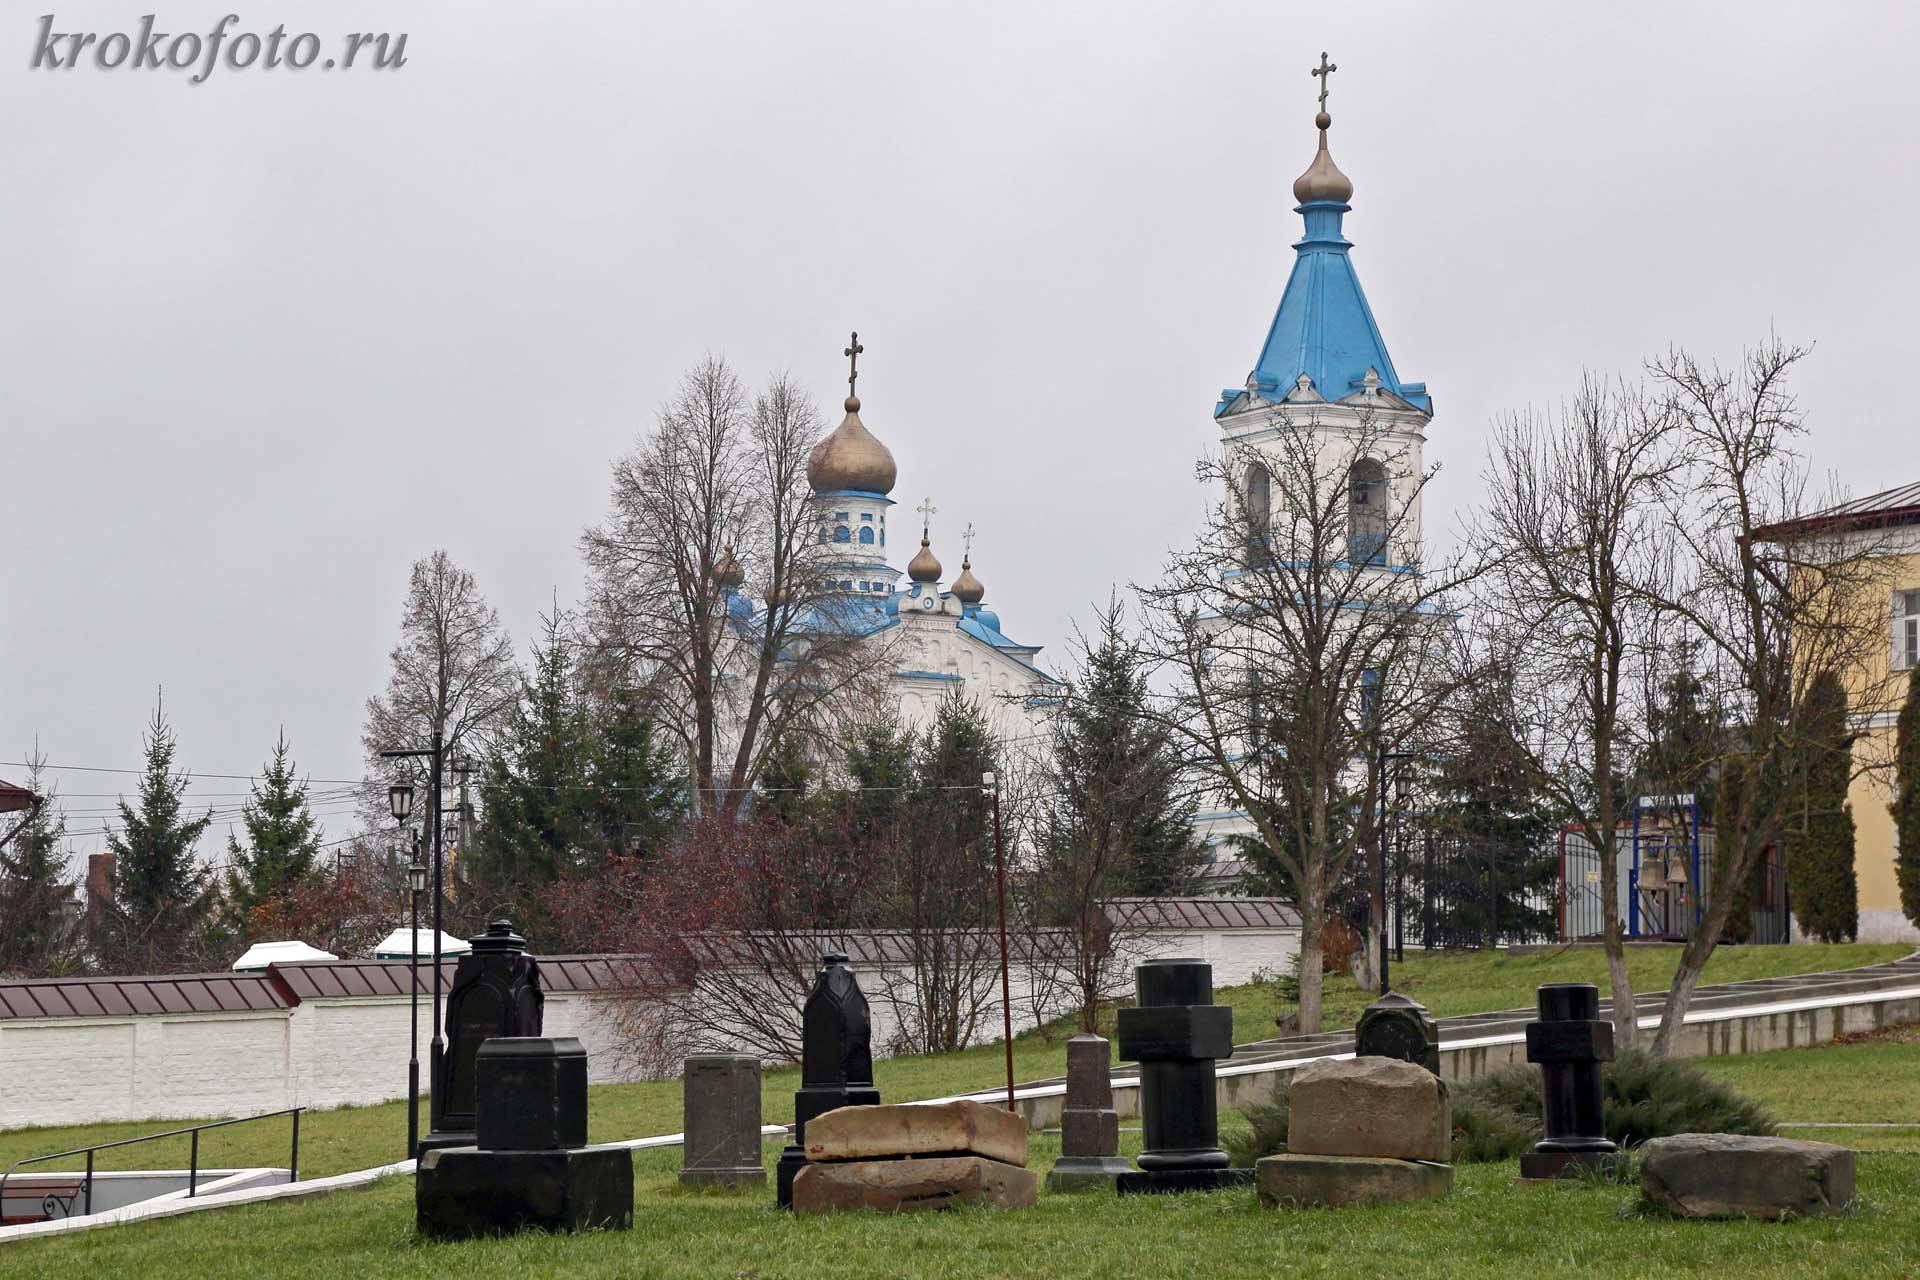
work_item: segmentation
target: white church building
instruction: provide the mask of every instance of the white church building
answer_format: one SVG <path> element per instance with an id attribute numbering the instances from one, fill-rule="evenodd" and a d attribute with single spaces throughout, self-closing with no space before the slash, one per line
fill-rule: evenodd
<path id="1" fill-rule="evenodd" d="M 809 458 L 808 477 L 818 513 L 818 539 L 835 550 L 823 567 L 831 576 L 818 584 L 833 602 L 835 620 L 887 645 L 892 668 L 889 680 L 902 726 L 919 730 L 931 722 L 941 701 L 956 692 L 979 706 L 1004 743 L 1030 737 L 1060 687 L 1037 662 L 1040 647 L 1021 643 L 1006 635 L 1000 615 L 986 603 L 986 589 L 964 554 L 958 575 L 942 589 L 943 566 L 931 547 L 928 523 L 933 508 L 924 504 L 918 545 L 905 566 L 905 586 L 891 556 L 889 520 L 898 471 L 891 451 L 861 422 L 859 397 L 849 393 L 842 422 L 816 445 Z M 856 360 L 861 349 L 856 336 L 847 354 Z"/>

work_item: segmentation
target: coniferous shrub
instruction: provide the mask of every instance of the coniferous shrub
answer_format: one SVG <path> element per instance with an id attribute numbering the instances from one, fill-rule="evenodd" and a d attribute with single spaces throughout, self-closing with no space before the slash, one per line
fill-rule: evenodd
<path id="1" fill-rule="evenodd" d="M 1847 721 L 1847 694 L 1837 674 L 1827 670 L 1816 677 L 1808 693 L 1806 759 L 1799 828 L 1786 842 L 1795 916 L 1806 933 L 1822 942 L 1833 943 L 1854 939 L 1858 933 L 1858 897 L 1853 816 L 1847 803 L 1852 757 Z"/>
<path id="2" fill-rule="evenodd" d="M 1897 720 L 1895 796 L 1891 809 L 1896 828 L 1896 872 L 1903 912 L 1911 922 L 1920 927 L 1920 665 L 1910 672 L 1907 694 Z"/>
<path id="3" fill-rule="evenodd" d="M 1625 1149 L 1653 1138 L 1688 1133 L 1772 1134 L 1775 1125 L 1763 1106 L 1687 1062 L 1630 1049 L 1602 1068 L 1605 1135 Z M 1477 1080 L 1451 1086 L 1454 1161 L 1464 1163 L 1517 1159 L 1541 1139 L 1543 1098 L 1539 1067 L 1517 1063 Z M 1244 1109 L 1250 1132 L 1233 1135 L 1227 1146 L 1236 1167 L 1250 1167 L 1259 1157 L 1285 1152 L 1289 1097 L 1284 1088 L 1273 1101 Z"/>

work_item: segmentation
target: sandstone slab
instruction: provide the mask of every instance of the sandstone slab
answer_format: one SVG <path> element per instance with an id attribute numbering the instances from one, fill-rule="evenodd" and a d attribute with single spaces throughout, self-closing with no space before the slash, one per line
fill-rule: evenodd
<path id="1" fill-rule="evenodd" d="M 820 1115 L 806 1123 L 804 1150 L 808 1162 L 856 1161 L 890 1157 L 944 1155 L 972 1155 L 1023 1168 L 1027 1161 L 1027 1129 L 1023 1116 L 967 1099 L 958 1102 L 924 1105 L 905 1104 L 843 1107 Z"/>
<path id="2" fill-rule="evenodd" d="M 1717 1134 L 1686 1134 L 1647 1141 L 1638 1151 L 1642 1190 L 1645 1198 L 1683 1216 L 1706 1218 L 1746 1217 L 1773 1220 L 1789 1217 L 1822 1216 L 1843 1210 L 1855 1197 L 1855 1154 L 1851 1149 L 1827 1143 L 1779 1138 Z"/>
<path id="3" fill-rule="evenodd" d="M 1312 1064 L 1295 1071 L 1289 1089 L 1289 1124 L 1287 1149 L 1290 1154 L 1363 1157 L 1444 1162 L 1450 1159 L 1452 1132 L 1448 1085 L 1423 1067 L 1407 1062 L 1377 1056 Z"/>
<path id="4" fill-rule="evenodd" d="M 1452 1170 L 1449 1164 L 1382 1158 L 1287 1154 L 1265 1157 L 1256 1162 L 1256 1193 L 1263 1206 L 1365 1206 L 1443 1198 L 1451 1192 Z"/>
<path id="5" fill-rule="evenodd" d="M 1038 1177 L 1034 1171 L 975 1156 L 809 1163 L 798 1172 L 793 1185 L 793 1210 L 804 1215 L 860 1210 L 892 1213 L 932 1211 L 970 1205 L 1001 1209 L 1033 1207 L 1037 1199 Z"/>

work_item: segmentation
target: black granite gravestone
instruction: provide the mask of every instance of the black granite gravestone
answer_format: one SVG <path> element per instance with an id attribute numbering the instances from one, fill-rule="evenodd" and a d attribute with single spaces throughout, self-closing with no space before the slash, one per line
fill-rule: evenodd
<path id="1" fill-rule="evenodd" d="M 632 1155 L 627 1147 L 587 1147 L 587 1056 L 576 1038 L 490 1038 L 475 1056 L 478 1145 L 433 1148 L 422 1153 L 416 1169 L 416 1229 L 422 1235 L 440 1240 L 504 1234 L 528 1228 L 570 1231 L 630 1228 L 633 1208 Z"/>
<path id="2" fill-rule="evenodd" d="M 1115 1185 L 1120 1193 L 1169 1192 L 1253 1185 L 1254 1170 L 1230 1170 L 1228 1154 L 1218 1146 L 1215 1061 L 1232 1054 L 1232 1008 L 1211 1004 L 1211 966 L 1203 961 L 1188 959 L 1154 959 L 1136 968 L 1137 1005 L 1117 1013 L 1119 1057 L 1138 1062 L 1143 1140 L 1139 1171 L 1120 1175 Z"/>
<path id="3" fill-rule="evenodd" d="M 1543 1139 L 1519 1159 L 1522 1178 L 1551 1178 L 1577 1175 L 1580 1171 L 1606 1167 L 1617 1159 L 1618 1147 L 1605 1136 L 1601 1064 L 1614 1058 L 1613 1024 L 1598 1017 L 1598 989 L 1590 983 L 1542 984 L 1537 993 L 1540 1020 L 1526 1024 L 1527 1060 L 1541 1066 L 1543 1085 Z"/>
<path id="4" fill-rule="evenodd" d="M 791 1209 L 793 1179 L 806 1164 L 804 1146 L 806 1121 L 842 1106 L 879 1105 L 880 1095 L 872 1083 L 871 1032 L 868 1004 L 857 983 L 846 953 L 828 952 L 803 1009 L 802 1087 L 795 1094 L 794 1140 L 782 1152 L 776 1171 L 776 1195 L 778 1206 Z"/>
<path id="5" fill-rule="evenodd" d="M 1362 1011 L 1356 1027 L 1356 1057 L 1372 1056 L 1393 1058 L 1425 1067 L 1437 1076 L 1440 1072 L 1438 1027 L 1423 1005 L 1402 994 L 1389 991 Z"/>
<path id="6" fill-rule="evenodd" d="M 537 960 L 527 952 L 526 940 L 516 934 L 510 920 L 494 920 L 486 931 L 471 940 L 473 951 L 459 959 L 445 1009 L 447 1043 L 440 1069 L 440 1079 L 431 1086 L 436 1097 L 445 1098 L 436 1108 L 431 1132 L 421 1139 L 421 1149 L 472 1145 L 475 1141 L 476 1061 L 482 1041 L 499 1037 L 538 1037 L 542 1029 L 543 997 Z"/>

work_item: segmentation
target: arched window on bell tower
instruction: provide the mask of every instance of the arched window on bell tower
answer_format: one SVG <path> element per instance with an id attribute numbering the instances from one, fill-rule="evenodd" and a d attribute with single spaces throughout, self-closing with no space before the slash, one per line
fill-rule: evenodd
<path id="1" fill-rule="evenodd" d="M 1364 458 L 1353 463 L 1349 473 L 1348 530 L 1348 559 L 1351 564 L 1386 565 L 1390 519 L 1389 511 L 1390 491 L 1386 469 L 1378 459 Z"/>
<path id="2" fill-rule="evenodd" d="M 1261 567 L 1271 562 L 1272 475 L 1263 461 L 1255 460 L 1247 466 L 1245 484 L 1245 515 L 1247 524 L 1245 554 L 1247 567 Z"/>

